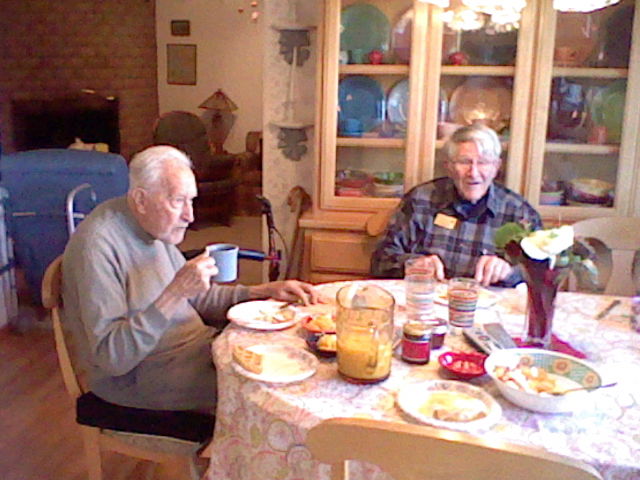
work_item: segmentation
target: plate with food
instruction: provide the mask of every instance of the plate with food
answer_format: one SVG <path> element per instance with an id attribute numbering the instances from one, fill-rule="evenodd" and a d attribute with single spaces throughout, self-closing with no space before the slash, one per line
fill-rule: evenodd
<path id="1" fill-rule="evenodd" d="M 317 371 L 318 359 L 313 355 L 303 349 L 288 345 L 266 344 L 258 344 L 246 346 L 237 344 L 233 346 L 232 351 L 233 360 L 232 365 L 235 371 L 241 375 L 254 380 L 272 383 L 290 383 L 303 380 L 311 376 Z"/>
<path id="2" fill-rule="evenodd" d="M 286 302 L 271 300 L 261 300 L 257 301 L 250 301 L 237 304 L 230 308 L 227 313 L 227 318 L 232 322 L 243 327 L 258 330 L 281 330 L 289 327 L 297 323 L 301 317 L 296 306 Z"/>
<path id="3" fill-rule="evenodd" d="M 422 423 L 441 428 L 470 432 L 489 429 L 501 418 L 502 410 L 500 406 L 494 398 L 482 389 L 459 381 L 439 380 L 433 380 L 424 382 L 407 384 L 401 388 L 397 395 L 397 403 L 400 409 L 409 416 Z"/>
<path id="4" fill-rule="evenodd" d="M 490 290 L 481 287 L 479 290 L 477 308 L 489 308 L 495 304 L 500 298 L 498 294 Z M 435 302 L 447 306 L 448 304 L 448 285 L 445 283 L 441 283 L 436 286 Z"/>

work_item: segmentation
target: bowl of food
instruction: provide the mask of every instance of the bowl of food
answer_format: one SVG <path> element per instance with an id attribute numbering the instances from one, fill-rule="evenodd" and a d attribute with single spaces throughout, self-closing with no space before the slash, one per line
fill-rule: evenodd
<path id="1" fill-rule="evenodd" d="M 475 352 L 461 352 L 451 351 L 441 354 L 438 358 L 438 362 L 447 376 L 465 380 L 469 380 L 486 374 L 484 363 L 487 355 Z"/>
<path id="2" fill-rule="evenodd" d="M 493 351 L 485 361 L 485 370 L 492 379 L 503 396 L 520 407 L 537 412 L 552 413 L 570 412 L 587 403 L 590 399 L 588 390 L 567 391 L 576 388 L 596 388 L 602 385 L 602 379 L 597 370 L 586 362 L 573 356 L 547 350 L 530 348 L 513 348 Z"/>
<path id="3" fill-rule="evenodd" d="M 317 353 L 322 356 L 329 357 L 335 356 L 337 348 L 336 335 L 336 326 L 332 308 L 325 311 L 310 312 L 303 317 L 301 323 L 307 345 L 312 351 Z"/>

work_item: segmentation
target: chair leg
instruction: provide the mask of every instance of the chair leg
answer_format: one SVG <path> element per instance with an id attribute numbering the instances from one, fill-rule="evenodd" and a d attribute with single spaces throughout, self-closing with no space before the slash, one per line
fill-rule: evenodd
<path id="1" fill-rule="evenodd" d="M 96 428 L 90 427 L 81 427 L 85 453 L 85 457 L 88 474 L 88 480 L 103 480 L 101 458 L 101 452 L 99 438 L 100 433 Z"/>

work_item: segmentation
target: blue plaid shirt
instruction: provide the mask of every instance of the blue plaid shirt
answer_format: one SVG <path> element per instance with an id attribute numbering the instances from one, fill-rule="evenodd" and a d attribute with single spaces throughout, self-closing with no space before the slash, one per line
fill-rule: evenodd
<path id="1" fill-rule="evenodd" d="M 483 255 L 497 254 L 494 239 L 496 230 L 507 222 L 522 222 L 530 224 L 534 230 L 542 227 L 541 218 L 535 209 L 521 196 L 499 184 L 493 183 L 484 197 L 475 204 L 464 200 L 458 193 L 452 180 L 446 176 L 417 186 L 405 194 L 389 224 L 387 231 L 374 252 L 371 262 L 371 272 L 374 277 L 401 278 L 404 274 L 404 262 L 407 258 L 424 255 L 438 254 L 444 265 L 446 277 L 474 277 L 477 259 Z M 456 219 L 454 228 L 439 226 L 433 223 L 439 213 Z M 523 280 L 516 268 L 513 273 L 499 285 L 512 286 Z"/>

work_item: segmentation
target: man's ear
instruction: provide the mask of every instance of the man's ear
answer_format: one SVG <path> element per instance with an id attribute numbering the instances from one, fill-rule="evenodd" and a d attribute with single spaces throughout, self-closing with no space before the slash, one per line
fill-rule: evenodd
<path id="1" fill-rule="evenodd" d="M 147 191 L 143 189 L 138 187 L 139 188 L 134 188 L 130 195 L 132 202 L 133 208 L 140 214 L 146 214 L 146 207 L 148 199 L 147 195 Z"/>

